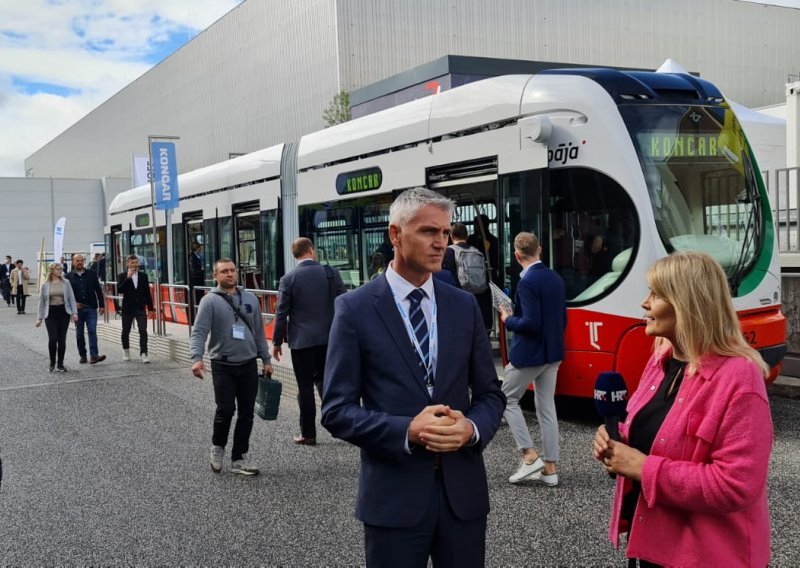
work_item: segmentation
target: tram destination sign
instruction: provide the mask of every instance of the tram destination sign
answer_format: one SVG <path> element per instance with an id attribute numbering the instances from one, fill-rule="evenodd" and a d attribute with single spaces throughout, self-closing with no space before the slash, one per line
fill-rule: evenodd
<path id="1" fill-rule="evenodd" d="M 692 134 L 658 133 L 641 134 L 638 136 L 640 147 L 647 158 L 661 159 L 678 158 L 696 158 L 719 157 L 720 153 L 719 142 L 719 134 L 704 133 Z"/>
<path id="2" fill-rule="evenodd" d="M 343 195 L 367 191 L 371 191 L 379 189 L 382 184 L 382 171 L 378 166 L 350 172 L 345 172 L 338 175 L 336 179 L 336 190 L 338 194 Z"/>

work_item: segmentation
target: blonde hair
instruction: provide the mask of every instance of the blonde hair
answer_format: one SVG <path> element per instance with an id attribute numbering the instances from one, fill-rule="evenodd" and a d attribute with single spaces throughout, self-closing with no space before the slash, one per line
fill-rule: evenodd
<path id="1" fill-rule="evenodd" d="M 722 356 L 743 356 L 754 362 L 761 369 L 765 378 L 769 373 L 769 368 L 758 352 L 747 344 L 743 337 L 732 301 L 726 276 L 720 264 L 708 254 L 697 252 L 682 252 L 660 259 L 648 269 L 647 279 L 650 290 L 673 306 L 676 314 L 675 339 L 677 346 L 689 361 L 688 370 L 693 373 L 698 369 L 702 356 L 711 353 Z M 668 338 L 658 337 L 655 344 L 655 351 L 660 352 L 672 346 Z"/>
<path id="2" fill-rule="evenodd" d="M 48 268 L 47 281 L 51 281 L 53 278 L 54 272 L 56 268 L 62 268 L 63 270 L 63 266 L 59 263 L 55 263 L 55 262 L 48 265 Z M 58 278 L 63 280 L 64 276 L 62 271 L 62 275 Z"/>

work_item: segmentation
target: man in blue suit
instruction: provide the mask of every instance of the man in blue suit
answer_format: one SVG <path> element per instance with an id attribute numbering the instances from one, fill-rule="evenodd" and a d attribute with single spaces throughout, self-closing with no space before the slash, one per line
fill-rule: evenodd
<path id="1" fill-rule="evenodd" d="M 513 313 L 503 312 L 500 317 L 507 329 L 513 333 L 502 389 L 507 398 L 505 417 L 518 449 L 522 451 L 522 461 L 518 469 L 508 480 L 512 483 L 534 481 L 551 487 L 558 485 L 557 464 L 559 457 L 559 433 L 554 398 L 558 369 L 564 355 L 564 333 L 566 322 L 565 284 L 559 275 L 544 265 L 540 260 L 541 248 L 538 238 L 533 233 L 521 232 L 514 239 L 514 255 L 522 270 L 516 293 Z M 534 382 L 536 413 L 542 436 L 542 457 L 535 451 L 519 402 L 531 382 Z"/>
<path id="2" fill-rule="evenodd" d="M 441 269 L 455 203 L 428 189 L 414 188 L 399 195 L 390 208 L 389 232 L 396 256 L 382 276 L 338 298 L 328 348 L 321 422 L 332 434 L 361 448 L 361 470 L 355 514 L 364 523 L 366 563 L 370 567 L 425 567 L 430 556 L 435 566 L 473 567 L 484 566 L 486 521 L 489 508 L 488 487 L 482 453 L 497 431 L 505 404 L 477 302 L 472 295 L 431 278 L 431 274 Z"/>
<path id="3" fill-rule="evenodd" d="M 297 398 L 300 412 L 300 434 L 293 437 L 293 443 L 301 445 L 316 445 L 316 404 L 314 396 L 315 385 L 321 397 L 329 333 L 334 313 L 334 299 L 346 291 L 340 272 L 336 269 L 319 263 L 311 240 L 302 236 L 292 243 L 292 253 L 297 262 L 297 267 L 288 272 L 280 279 L 273 337 L 273 357 L 279 362 L 283 354 L 282 345 L 287 338 L 292 354 L 292 364 L 298 388 Z"/>

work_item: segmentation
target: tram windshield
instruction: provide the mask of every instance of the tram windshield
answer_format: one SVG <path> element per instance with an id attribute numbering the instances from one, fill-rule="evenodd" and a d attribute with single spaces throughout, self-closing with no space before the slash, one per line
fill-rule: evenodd
<path id="1" fill-rule="evenodd" d="M 626 105 L 619 108 L 636 148 L 643 170 L 658 231 L 668 252 L 691 250 L 707 252 L 719 261 L 725 270 L 734 293 L 754 263 L 763 242 L 763 221 L 758 187 L 750 154 L 741 126 L 731 110 L 725 106 L 649 105 Z"/>

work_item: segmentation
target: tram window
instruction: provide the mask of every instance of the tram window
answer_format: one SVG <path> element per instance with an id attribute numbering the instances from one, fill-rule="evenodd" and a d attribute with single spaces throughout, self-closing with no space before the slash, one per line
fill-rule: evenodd
<path id="1" fill-rule="evenodd" d="M 561 275 L 565 283 L 568 302 L 573 305 L 595 300 L 615 287 L 632 262 L 639 237 L 639 227 L 633 203 L 622 187 L 603 173 L 583 168 L 564 168 L 549 170 L 549 182 L 545 183 L 545 174 L 538 170 L 505 176 L 501 179 L 503 214 L 500 236 L 503 257 L 513 291 L 519 279 L 520 267 L 513 259 L 513 238 L 521 231 L 532 231 L 540 237 L 542 248 L 542 261 Z"/>
<path id="2" fill-rule="evenodd" d="M 391 196 L 386 196 L 384 201 L 379 203 L 370 202 L 361 207 L 361 220 L 362 228 L 361 232 L 363 257 L 362 264 L 367 270 L 366 278 L 371 279 L 383 273 L 388 265 L 393 260 L 394 254 L 393 247 L 389 239 L 388 225 L 389 221 L 389 209 L 391 205 Z"/>
<path id="3" fill-rule="evenodd" d="M 213 273 L 213 266 L 217 259 L 225 257 L 219 252 L 217 234 L 218 236 L 218 219 L 211 218 L 203 223 L 204 254 L 206 259 L 205 266 L 205 280 L 207 285 L 214 286 Z"/>
<path id="4" fill-rule="evenodd" d="M 173 241 L 173 257 L 172 261 L 173 273 L 173 283 L 178 284 L 187 284 L 185 267 L 186 259 L 186 253 L 184 239 L 183 224 L 172 225 Z"/>
<path id="5" fill-rule="evenodd" d="M 230 258 L 235 260 L 233 237 L 233 221 L 231 217 L 219 218 L 219 258 Z"/>
<path id="6" fill-rule="evenodd" d="M 584 303 L 595 299 L 614 288 L 631 264 L 639 238 L 639 226 L 633 202 L 621 186 L 603 173 L 583 168 L 565 168 L 550 171 L 549 186 L 548 223 L 549 230 L 543 233 L 543 249 L 548 251 L 549 263 L 565 280 L 568 302 Z"/>
<path id="7" fill-rule="evenodd" d="M 350 202 L 342 202 L 326 203 L 304 206 L 300 208 L 300 234 L 312 240 L 320 262 L 339 269 L 346 287 L 353 288 L 361 285 L 358 228 L 354 223 L 359 219 L 356 214 L 357 208 Z"/>
<path id="8" fill-rule="evenodd" d="M 262 275 L 264 288 L 270 290 L 278 290 L 279 278 L 283 275 L 282 268 L 282 246 L 281 229 L 279 221 L 279 210 L 270 210 L 261 213 L 261 226 L 263 247 L 262 264 Z"/>

